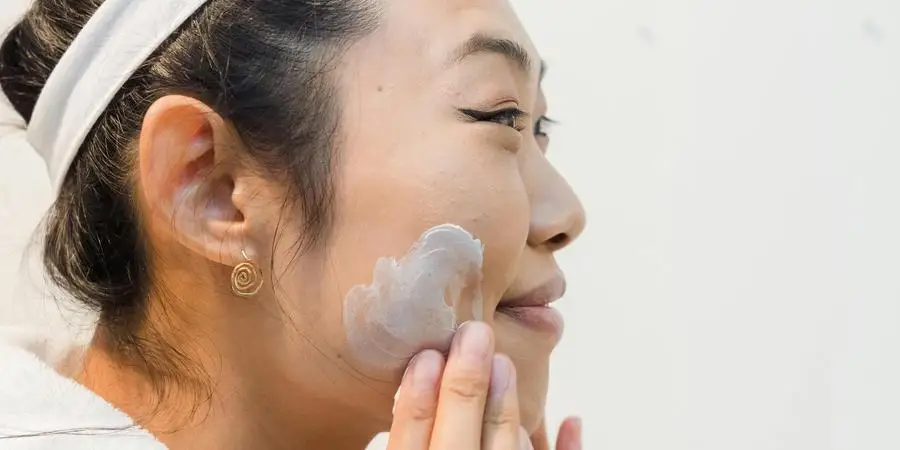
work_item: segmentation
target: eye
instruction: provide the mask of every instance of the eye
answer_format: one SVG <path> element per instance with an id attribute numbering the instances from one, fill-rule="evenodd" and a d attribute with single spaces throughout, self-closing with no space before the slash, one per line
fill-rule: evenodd
<path id="1" fill-rule="evenodd" d="M 551 119 L 546 116 L 542 116 L 535 122 L 534 129 L 534 135 L 538 137 L 545 137 L 545 138 L 549 136 L 549 129 L 558 122 L 554 121 L 556 120 Z"/>
<path id="2" fill-rule="evenodd" d="M 491 122 L 509 127 L 521 132 L 527 127 L 527 122 L 528 114 L 517 108 L 508 108 L 503 110 L 493 111 L 482 111 L 466 109 L 461 109 L 460 112 L 472 120 L 479 122 Z"/>

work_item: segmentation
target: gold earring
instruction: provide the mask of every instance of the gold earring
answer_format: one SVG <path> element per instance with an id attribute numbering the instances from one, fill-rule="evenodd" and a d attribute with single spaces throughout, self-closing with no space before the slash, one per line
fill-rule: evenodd
<path id="1" fill-rule="evenodd" d="M 242 248 L 241 253 L 245 261 L 234 267 L 231 276 L 231 284 L 233 293 L 238 296 L 246 298 L 255 296 L 260 290 L 263 284 L 263 278 L 262 273 L 258 265 L 249 258 Z"/>

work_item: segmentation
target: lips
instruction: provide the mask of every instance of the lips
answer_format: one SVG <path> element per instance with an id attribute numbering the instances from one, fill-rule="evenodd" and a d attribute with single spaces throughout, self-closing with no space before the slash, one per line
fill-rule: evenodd
<path id="1" fill-rule="evenodd" d="M 561 337 L 564 327 L 564 322 L 560 312 L 549 306 L 564 295 L 566 288 L 565 279 L 559 276 L 533 290 L 521 295 L 505 298 L 498 304 L 497 312 L 511 319 L 519 325 L 528 329 L 548 335 L 557 340 Z"/>
<path id="2" fill-rule="evenodd" d="M 556 301 L 562 297 L 566 290 L 566 281 L 562 276 L 558 276 L 548 282 L 522 295 L 506 297 L 499 302 L 498 308 L 540 307 L 545 307 Z"/>

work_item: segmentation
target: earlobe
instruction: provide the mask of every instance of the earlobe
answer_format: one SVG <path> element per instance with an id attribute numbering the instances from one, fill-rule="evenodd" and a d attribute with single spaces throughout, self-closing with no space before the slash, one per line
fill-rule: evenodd
<path id="1" fill-rule="evenodd" d="M 218 263 L 233 266 L 241 263 L 242 242 L 247 231 L 244 216 L 233 200 L 235 185 L 235 158 L 232 153 L 235 147 L 225 121 L 209 107 L 198 100 L 182 96 L 166 96 L 155 102 L 146 114 L 140 136 L 138 166 L 140 197 L 147 212 L 146 219 L 152 233 L 162 234 L 165 240 L 178 242 L 188 249 Z"/>

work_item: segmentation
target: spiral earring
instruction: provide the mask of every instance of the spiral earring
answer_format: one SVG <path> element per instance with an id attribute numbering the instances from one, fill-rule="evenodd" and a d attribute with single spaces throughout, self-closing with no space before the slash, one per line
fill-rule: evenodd
<path id="1" fill-rule="evenodd" d="M 249 258 L 242 248 L 241 253 L 245 261 L 234 267 L 231 276 L 231 285 L 233 293 L 238 296 L 246 298 L 255 296 L 260 290 L 263 284 L 263 278 L 262 273 L 258 265 Z"/>

